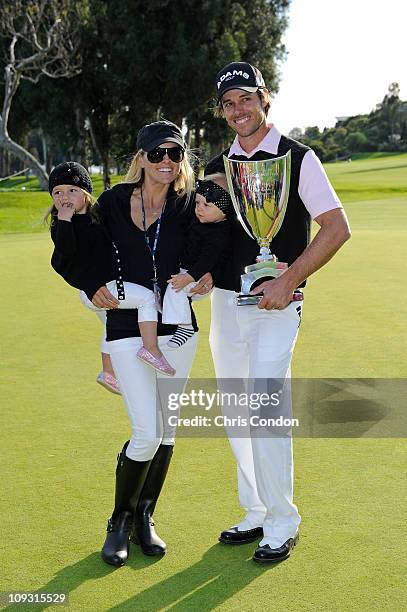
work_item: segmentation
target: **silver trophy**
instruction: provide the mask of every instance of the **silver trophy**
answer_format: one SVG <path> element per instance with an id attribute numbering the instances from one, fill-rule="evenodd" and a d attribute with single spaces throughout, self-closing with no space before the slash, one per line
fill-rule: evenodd
<path id="1" fill-rule="evenodd" d="M 245 274 L 241 275 L 241 294 L 237 298 L 237 305 L 255 305 L 260 301 L 262 296 L 251 296 L 250 291 L 254 282 L 264 277 L 279 277 L 288 267 L 288 263 L 278 262 L 277 257 L 270 252 L 270 244 L 282 225 L 286 211 L 290 187 L 291 150 L 284 155 L 273 159 L 258 161 L 239 161 L 223 157 L 227 181 L 231 198 L 239 221 L 249 236 L 258 242 L 260 250 L 256 263 L 245 267 Z"/>

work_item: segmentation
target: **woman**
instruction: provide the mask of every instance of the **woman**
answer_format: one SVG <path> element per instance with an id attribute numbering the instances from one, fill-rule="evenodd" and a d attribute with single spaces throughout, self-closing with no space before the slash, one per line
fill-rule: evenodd
<path id="1" fill-rule="evenodd" d="M 176 125 L 166 121 L 160 121 L 142 127 L 137 138 L 137 152 L 132 161 L 125 180 L 100 196 L 97 207 L 102 222 L 109 232 L 115 248 L 119 301 L 123 294 L 122 281 L 133 282 L 153 290 L 159 305 L 171 275 L 178 273 L 187 229 L 194 214 L 191 199 L 194 180 L 182 133 Z M 142 343 L 137 322 L 137 310 L 116 309 L 119 303 L 106 287 L 101 287 L 94 295 L 92 301 L 96 307 L 110 309 L 107 314 L 107 339 L 112 362 L 129 415 L 132 427 L 132 435 L 119 454 L 116 475 L 115 506 L 107 527 L 107 536 L 102 551 L 102 560 L 118 567 L 126 562 L 129 550 L 129 538 L 140 545 L 146 555 L 159 555 L 165 553 L 166 545 L 156 534 L 151 516 L 165 479 L 173 451 L 174 434 L 165 423 L 165 405 L 161 406 L 158 399 L 157 380 L 161 375 L 136 357 Z M 197 334 L 192 333 L 179 348 L 168 348 L 167 343 L 176 330 L 176 325 L 163 325 L 159 312 L 158 325 L 159 347 L 177 371 L 178 392 L 182 392 L 182 388 L 191 367 L 197 343 Z M 196 287 L 196 292 L 202 291 L 205 280 Z M 195 318 L 192 312 L 193 332 L 197 331 Z"/>

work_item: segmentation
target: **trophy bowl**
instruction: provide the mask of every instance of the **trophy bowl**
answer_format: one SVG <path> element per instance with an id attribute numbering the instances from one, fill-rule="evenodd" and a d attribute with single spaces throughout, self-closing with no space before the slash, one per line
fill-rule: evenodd
<path id="1" fill-rule="evenodd" d="M 238 219 L 247 234 L 258 242 L 260 248 L 256 263 L 245 267 L 245 274 L 241 275 L 241 294 L 237 299 L 237 305 L 255 305 L 260 301 L 262 296 L 251 296 L 250 291 L 253 283 L 262 278 L 269 277 L 278 277 L 287 269 L 288 263 L 278 262 L 277 257 L 270 252 L 270 244 L 280 229 L 286 212 L 290 187 L 291 163 L 291 150 L 284 155 L 266 160 L 254 161 L 239 161 L 223 156 L 226 177 L 232 202 Z"/>

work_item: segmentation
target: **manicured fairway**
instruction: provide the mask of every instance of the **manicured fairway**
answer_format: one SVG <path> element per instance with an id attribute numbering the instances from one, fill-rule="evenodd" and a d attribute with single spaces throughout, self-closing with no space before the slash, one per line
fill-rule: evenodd
<path id="1" fill-rule="evenodd" d="M 289 611 L 405 610 L 402 567 L 407 554 L 405 541 L 406 501 L 405 472 L 406 459 L 405 440 L 392 438 L 369 439 L 369 423 L 364 423 L 362 439 L 295 439 L 296 478 L 295 496 L 303 517 L 300 542 L 290 560 L 274 567 L 258 567 L 251 560 L 254 545 L 231 548 L 217 544 L 218 532 L 241 517 L 236 492 L 235 467 L 226 439 L 179 439 L 164 493 L 157 508 L 156 517 L 160 533 L 168 543 L 168 554 L 161 560 L 146 557 L 133 545 L 129 565 L 116 571 L 103 564 L 99 557 L 106 520 L 111 510 L 116 453 L 130 431 L 121 399 L 109 394 L 93 382 L 99 367 L 98 341 L 102 330 L 97 318 L 80 307 L 76 291 L 65 285 L 48 267 L 51 249 L 46 232 L 0 235 L 0 254 L 2 265 L 1 347 L 2 459 L 2 522 L 0 591 L 69 591 L 71 611 L 116 610 L 262 610 Z M 407 157 L 402 156 L 371 158 L 326 167 L 342 187 L 354 236 L 335 260 L 312 278 L 307 287 L 303 321 L 294 359 L 294 374 L 299 377 L 406 378 L 407 308 L 403 292 L 407 254 L 407 196 L 396 187 L 406 185 Z M 192 375 L 201 378 L 214 375 L 208 347 L 209 306 L 205 300 L 196 306 L 202 338 Z M 360 184 L 359 176 L 383 176 L 379 183 Z M 0 193 L 0 221 L 5 208 L 9 194 Z M 37 209 L 47 206 L 47 198 L 38 193 Z M 382 190 L 374 198 L 368 185 Z M 386 173 L 396 173 L 388 183 Z"/>

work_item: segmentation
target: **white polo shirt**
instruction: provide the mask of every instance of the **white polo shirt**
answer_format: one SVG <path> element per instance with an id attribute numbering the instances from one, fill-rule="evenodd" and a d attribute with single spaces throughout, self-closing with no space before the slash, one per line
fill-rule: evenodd
<path id="1" fill-rule="evenodd" d="M 320 161 L 312 150 L 308 150 L 304 156 L 301 166 L 300 172 L 298 193 L 306 208 L 313 219 L 321 214 L 336 208 L 343 208 L 339 199 L 330 182 Z M 250 159 L 256 152 L 261 151 L 275 155 L 277 155 L 281 135 L 274 125 L 270 124 L 268 132 L 262 141 L 249 153 L 245 152 L 241 147 L 237 135 L 230 149 L 229 156 L 234 155 L 244 156 Z"/>

